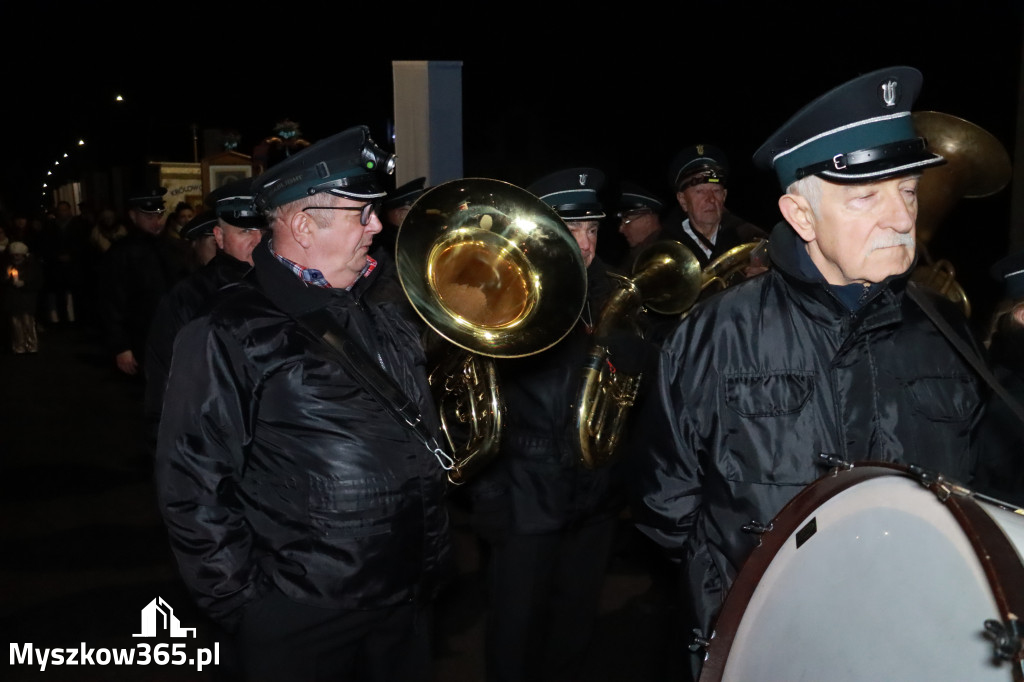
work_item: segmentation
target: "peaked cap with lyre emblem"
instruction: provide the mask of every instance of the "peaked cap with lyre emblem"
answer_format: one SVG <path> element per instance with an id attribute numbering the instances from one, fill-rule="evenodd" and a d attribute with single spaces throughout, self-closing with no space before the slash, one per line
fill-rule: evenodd
<path id="1" fill-rule="evenodd" d="M 669 165 L 669 182 L 674 192 L 680 192 L 691 186 L 707 183 L 725 186 L 729 172 L 729 162 L 723 151 L 714 145 L 700 143 L 690 145 L 678 152 Z"/>
<path id="2" fill-rule="evenodd" d="M 835 88 L 806 105 L 777 130 L 755 153 L 753 159 L 758 167 L 775 170 L 782 188 L 808 175 L 816 175 L 830 182 L 844 184 L 869 183 L 918 172 L 925 168 L 945 163 L 944 158 L 928 151 L 925 140 L 916 134 L 911 117 L 911 108 L 921 90 L 923 75 L 913 67 L 895 66 L 862 75 Z"/>
<path id="3" fill-rule="evenodd" d="M 603 172 L 595 168 L 580 167 L 561 170 L 547 175 L 530 185 L 527 189 L 545 203 L 553 208 L 564 221 L 599 220 L 607 216 L 598 198 L 598 192 L 604 188 L 605 176 Z"/>

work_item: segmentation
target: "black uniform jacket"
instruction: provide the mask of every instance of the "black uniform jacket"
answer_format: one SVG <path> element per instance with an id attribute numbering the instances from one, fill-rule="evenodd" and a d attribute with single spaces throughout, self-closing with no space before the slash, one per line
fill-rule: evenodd
<path id="1" fill-rule="evenodd" d="M 606 517 L 624 504 L 624 496 L 611 467 L 588 470 L 578 462 L 573 443 L 575 436 L 573 410 L 586 356 L 595 340 L 587 328 L 597 322 L 603 304 L 615 285 L 604 263 L 596 258 L 588 269 L 588 302 L 573 329 L 556 345 L 535 355 L 498 361 L 498 373 L 506 414 L 499 456 L 469 485 L 477 514 L 490 514 L 494 530 L 522 534 L 553 532 Z"/>
<path id="2" fill-rule="evenodd" d="M 252 268 L 247 262 L 241 261 L 222 251 L 218 251 L 214 258 L 201 268 L 176 284 L 161 300 L 153 318 L 148 336 L 145 357 L 145 369 L 146 383 L 144 407 L 148 423 L 155 427 L 159 420 L 165 386 L 170 365 L 174 340 L 181 328 L 199 314 L 220 288 L 239 280 Z"/>
<path id="3" fill-rule="evenodd" d="M 871 297 L 853 314 L 824 283 L 798 276 L 797 250 L 804 247 L 787 224 L 774 229 L 769 245 L 773 269 L 724 291 L 695 307 L 662 346 L 654 389 L 637 418 L 635 451 L 636 512 L 639 528 L 683 563 L 696 624 L 707 630 L 737 572 L 758 538 L 740 529 L 753 520 L 766 525 L 797 492 L 826 472 L 815 460 L 823 452 L 850 461 L 873 460 L 919 464 L 967 483 L 976 460 L 975 437 L 982 404 L 981 388 L 974 372 L 905 292 L 910 272 L 871 288 Z M 935 301 L 969 342 L 974 343 L 965 321 L 948 301 Z"/>
<path id="4" fill-rule="evenodd" d="M 98 311 L 106 349 L 114 355 L 130 349 L 138 361 L 142 362 L 150 325 L 161 298 L 185 273 L 180 266 L 169 238 L 153 235 L 133 227 L 128 235 L 114 243 L 102 258 L 98 288 Z"/>
<path id="5" fill-rule="evenodd" d="M 362 610 L 432 597 L 449 550 L 448 519 L 444 503 L 445 475 L 435 457 L 344 370 L 325 345 L 293 319 L 312 311 L 326 311 L 413 400 L 435 432 L 437 416 L 426 382 L 423 353 L 416 332 L 404 317 L 404 300 L 375 298 L 383 283 L 379 268 L 347 290 L 308 287 L 270 253 L 267 242 L 254 251 L 255 269 L 240 282 L 221 291 L 217 305 L 182 329 L 176 342 L 161 421 L 156 464 L 159 500 L 183 578 L 202 607 L 230 627 L 240 610 L 273 587 L 299 603 L 327 608 Z"/>
<path id="6" fill-rule="evenodd" d="M 767 234 L 759 227 L 726 210 L 723 214 L 722 219 L 711 254 L 707 256 L 694 239 L 682 227 L 687 215 L 678 208 L 672 211 L 663 223 L 664 228 L 659 238 L 673 239 L 682 243 L 696 256 L 702 269 L 706 267 L 713 261 L 735 247 L 754 241 L 767 238 Z"/>
<path id="7" fill-rule="evenodd" d="M 981 443 L 975 489 L 1024 508 L 1024 425 L 1001 396 L 993 392 L 990 397 L 980 434 Z M 1024 405 L 1024 328 L 1015 325 L 994 335 L 989 346 L 989 358 L 995 378 L 1019 404 Z"/>

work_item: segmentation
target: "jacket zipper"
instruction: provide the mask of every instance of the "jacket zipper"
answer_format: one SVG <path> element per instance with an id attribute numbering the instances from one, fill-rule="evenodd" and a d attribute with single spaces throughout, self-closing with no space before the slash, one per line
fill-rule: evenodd
<path id="1" fill-rule="evenodd" d="M 366 319 L 362 322 L 369 322 L 370 314 L 368 310 L 363 303 L 361 299 L 357 298 L 355 300 L 357 309 L 361 312 Z M 379 349 L 379 343 L 375 343 L 375 355 L 380 366 L 383 371 L 388 372 L 381 353 Z M 362 324 L 359 325 L 363 327 L 365 332 L 367 328 L 372 331 L 376 328 L 371 324 Z"/>

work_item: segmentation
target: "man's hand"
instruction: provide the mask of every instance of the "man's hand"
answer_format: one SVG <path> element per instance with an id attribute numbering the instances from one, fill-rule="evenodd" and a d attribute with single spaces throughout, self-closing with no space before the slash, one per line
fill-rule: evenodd
<path id="1" fill-rule="evenodd" d="M 138 370 L 138 364 L 131 350 L 126 350 L 117 354 L 115 359 L 118 369 L 124 373 L 133 376 L 137 374 Z"/>
<path id="2" fill-rule="evenodd" d="M 768 271 L 769 268 L 767 266 L 759 265 L 749 265 L 743 269 L 744 278 L 748 279 L 750 278 Z"/>

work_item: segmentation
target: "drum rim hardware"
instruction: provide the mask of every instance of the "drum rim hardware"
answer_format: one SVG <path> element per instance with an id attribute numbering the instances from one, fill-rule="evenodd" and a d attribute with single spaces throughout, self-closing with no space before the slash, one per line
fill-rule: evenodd
<path id="1" fill-rule="evenodd" d="M 992 640 L 995 657 L 1002 660 L 1022 662 L 1020 657 L 1024 640 L 1024 630 L 1018 618 L 1009 618 L 1004 622 L 993 619 L 986 620 L 984 624 L 986 637 Z"/>

